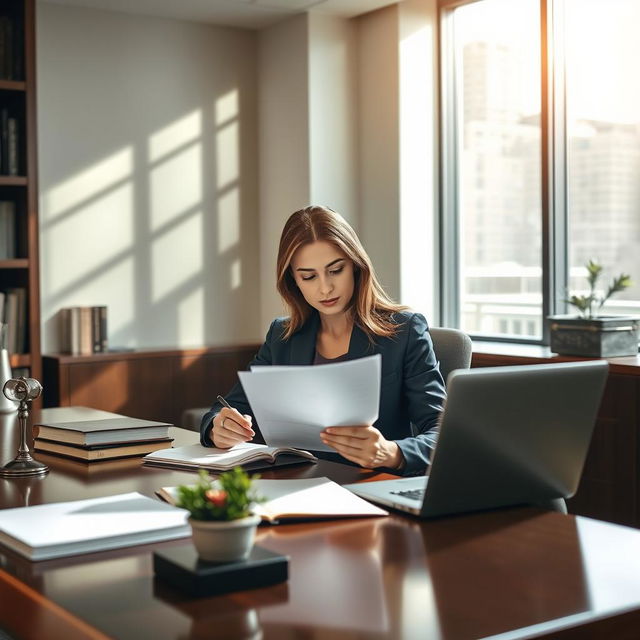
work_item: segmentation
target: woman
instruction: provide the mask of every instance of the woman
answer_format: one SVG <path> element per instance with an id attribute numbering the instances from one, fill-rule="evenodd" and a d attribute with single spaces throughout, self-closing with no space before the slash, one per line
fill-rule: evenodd
<path id="1" fill-rule="evenodd" d="M 382 467 L 408 474 L 424 473 L 437 437 L 437 423 L 445 398 L 444 385 L 424 317 L 392 302 L 379 285 L 369 258 L 352 228 L 339 214 L 325 207 L 311 206 L 293 213 L 286 223 L 280 241 L 277 263 L 277 288 L 289 312 L 289 317 L 274 319 L 263 344 L 251 365 L 307 365 L 348 360 L 378 353 L 382 355 L 382 374 L 379 418 L 374 424 L 332 428 L 328 425 L 321 435 L 322 441 L 334 449 L 342 458 L 366 468 Z M 226 397 L 231 409 L 216 403 L 203 419 L 201 427 L 202 445 L 228 448 L 240 442 L 261 439 L 244 392 L 238 382 Z M 412 423 L 417 433 L 413 435 Z"/>

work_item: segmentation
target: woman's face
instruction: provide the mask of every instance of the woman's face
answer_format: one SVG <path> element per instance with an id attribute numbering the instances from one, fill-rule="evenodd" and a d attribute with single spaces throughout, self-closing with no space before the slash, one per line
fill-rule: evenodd
<path id="1" fill-rule="evenodd" d="M 308 304 L 325 316 L 335 316 L 345 312 L 351 301 L 354 291 L 354 274 L 353 263 L 344 253 L 328 242 L 322 241 L 317 241 L 301 247 L 295 252 L 291 261 L 291 269 L 297 285 Z"/>

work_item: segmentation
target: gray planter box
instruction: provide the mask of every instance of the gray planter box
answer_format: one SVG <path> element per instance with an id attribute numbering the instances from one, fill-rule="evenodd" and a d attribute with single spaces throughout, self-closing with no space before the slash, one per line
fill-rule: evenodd
<path id="1" fill-rule="evenodd" d="M 633 316 L 602 316 L 592 319 L 585 319 L 569 315 L 549 316 L 550 326 L 550 348 L 552 352 L 560 354 L 597 357 L 608 357 L 637 355 L 640 323 L 640 318 Z"/>

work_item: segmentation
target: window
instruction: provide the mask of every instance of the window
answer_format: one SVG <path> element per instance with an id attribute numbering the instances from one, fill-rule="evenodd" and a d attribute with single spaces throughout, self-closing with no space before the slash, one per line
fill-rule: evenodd
<path id="1" fill-rule="evenodd" d="M 475 336 L 544 343 L 546 314 L 566 312 L 567 290 L 576 292 L 586 287 L 584 264 L 593 257 L 605 265 L 609 279 L 624 271 L 640 283 L 640 77 L 633 68 L 640 55 L 640 42 L 633 28 L 640 23 L 640 4 L 635 0 L 480 0 L 465 3 L 445 0 L 441 1 L 443 161 L 443 324 L 458 326 Z M 616 296 L 608 306 L 615 313 L 640 312 L 640 284 Z"/>

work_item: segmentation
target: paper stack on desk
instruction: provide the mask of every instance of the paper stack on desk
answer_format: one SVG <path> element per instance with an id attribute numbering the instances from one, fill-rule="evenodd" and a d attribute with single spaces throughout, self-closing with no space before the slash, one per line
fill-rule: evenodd
<path id="1" fill-rule="evenodd" d="M 68 502 L 7 509 L 0 511 L 0 542 L 32 561 L 93 552 L 190 536 L 190 528 L 187 522 L 188 512 L 135 492 L 126 494 Z"/>
<path id="2" fill-rule="evenodd" d="M 381 375 L 381 356 L 379 354 L 355 360 L 318 366 L 270 366 L 252 367 L 250 372 L 239 372 L 239 377 L 260 430 L 267 444 L 272 447 L 291 446 L 302 449 L 333 452 L 334 450 L 322 442 L 319 434 L 325 427 L 371 424 L 377 420 L 379 408 Z"/>

